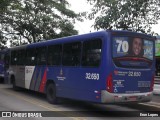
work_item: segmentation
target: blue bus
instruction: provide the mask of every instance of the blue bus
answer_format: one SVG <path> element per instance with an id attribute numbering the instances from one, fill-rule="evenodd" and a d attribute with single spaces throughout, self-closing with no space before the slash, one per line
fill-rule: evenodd
<path id="1" fill-rule="evenodd" d="M 151 100 L 152 96 L 153 86 L 154 82 L 155 64 L 155 38 L 149 35 L 137 33 L 129 31 L 119 31 L 105 30 L 107 31 L 102 31 L 90 33 L 82 35 L 70 36 L 27 45 L 11 48 L 10 49 L 9 79 L 13 85 L 14 89 L 20 88 L 24 88 L 46 94 L 47 100 L 51 103 L 56 103 L 57 98 L 68 98 L 70 99 L 86 101 L 98 103 L 117 103 L 140 102 L 146 102 Z"/>
<path id="2" fill-rule="evenodd" d="M 3 83 L 4 81 L 5 73 L 4 60 L 5 55 L 6 51 L 5 49 L 4 49 L 0 51 L 0 82 Z"/>

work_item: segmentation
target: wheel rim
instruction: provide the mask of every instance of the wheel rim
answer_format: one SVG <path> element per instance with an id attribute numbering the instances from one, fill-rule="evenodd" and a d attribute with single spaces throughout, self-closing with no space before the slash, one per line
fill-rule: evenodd
<path id="1" fill-rule="evenodd" d="M 49 90 L 49 95 L 50 99 L 52 99 L 53 101 L 54 97 L 54 91 L 51 87 Z"/>
<path id="2" fill-rule="evenodd" d="M 55 90 L 53 85 L 49 85 L 48 87 L 47 94 L 48 101 L 52 103 L 55 102 L 56 95 L 55 94 Z"/>

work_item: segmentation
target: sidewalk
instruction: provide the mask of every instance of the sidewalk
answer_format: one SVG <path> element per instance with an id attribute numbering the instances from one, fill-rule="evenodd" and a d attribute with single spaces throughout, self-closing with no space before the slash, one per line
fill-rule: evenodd
<path id="1" fill-rule="evenodd" d="M 3 88 L 12 88 L 12 85 L 11 84 L 7 84 L 1 83 L 0 85 L 0 89 Z"/>

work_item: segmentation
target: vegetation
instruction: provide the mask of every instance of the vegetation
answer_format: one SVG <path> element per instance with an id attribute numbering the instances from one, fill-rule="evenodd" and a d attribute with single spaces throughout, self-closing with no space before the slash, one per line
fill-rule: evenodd
<path id="1" fill-rule="evenodd" d="M 99 29 L 117 29 L 130 30 L 138 32 L 147 33 L 152 34 L 153 32 L 151 30 L 151 25 L 157 24 L 157 22 L 160 18 L 160 1 L 158 0 L 87 0 L 89 3 L 93 5 L 92 11 L 88 16 L 89 19 L 95 19 L 94 28 L 98 30 Z"/>
<path id="2" fill-rule="evenodd" d="M 75 20 L 82 20 L 82 14 L 77 14 L 73 11 L 69 9 L 69 3 L 65 0 L 0 0 L 0 47 L 4 47 L 8 41 L 12 45 L 16 45 L 32 43 L 44 40 L 73 35 L 78 34 L 78 31 L 74 29 Z M 96 30 L 103 29 L 117 29 L 130 30 L 138 32 L 153 34 L 153 31 L 151 31 L 151 26 L 158 23 L 157 22 L 160 18 L 160 0 L 85 0 L 89 3 L 94 6 L 93 7 L 91 12 L 86 17 L 90 19 L 95 19 L 94 27 Z"/>
<path id="3" fill-rule="evenodd" d="M 2 45 L 6 44 L 6 41 L 10 41 L 13 45 L 18 45 L 22 44 L 38 42 L 38 41 L 51 39 L 61 37 L 78 34 L 78 31 L 74 29 L 74 22 L 76 19 L 80 19 L 80 17 L 74 12 L 66 7 L 70 4 L 65 0 L 0 0 L 0 30 L 0 44 Z"/>

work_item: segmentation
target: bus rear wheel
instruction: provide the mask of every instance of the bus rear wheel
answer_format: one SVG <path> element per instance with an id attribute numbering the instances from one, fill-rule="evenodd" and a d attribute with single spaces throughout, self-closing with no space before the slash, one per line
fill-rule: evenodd
<path id="1" fill-rule="evenodd" d="M 53 104 L 57 104 L 56 90 L 56 88 L 54 84 L 53 83 L 49 83 L 51 84 L 47 85 L 46 94 L 47 99 L 49 103 Z"/>

